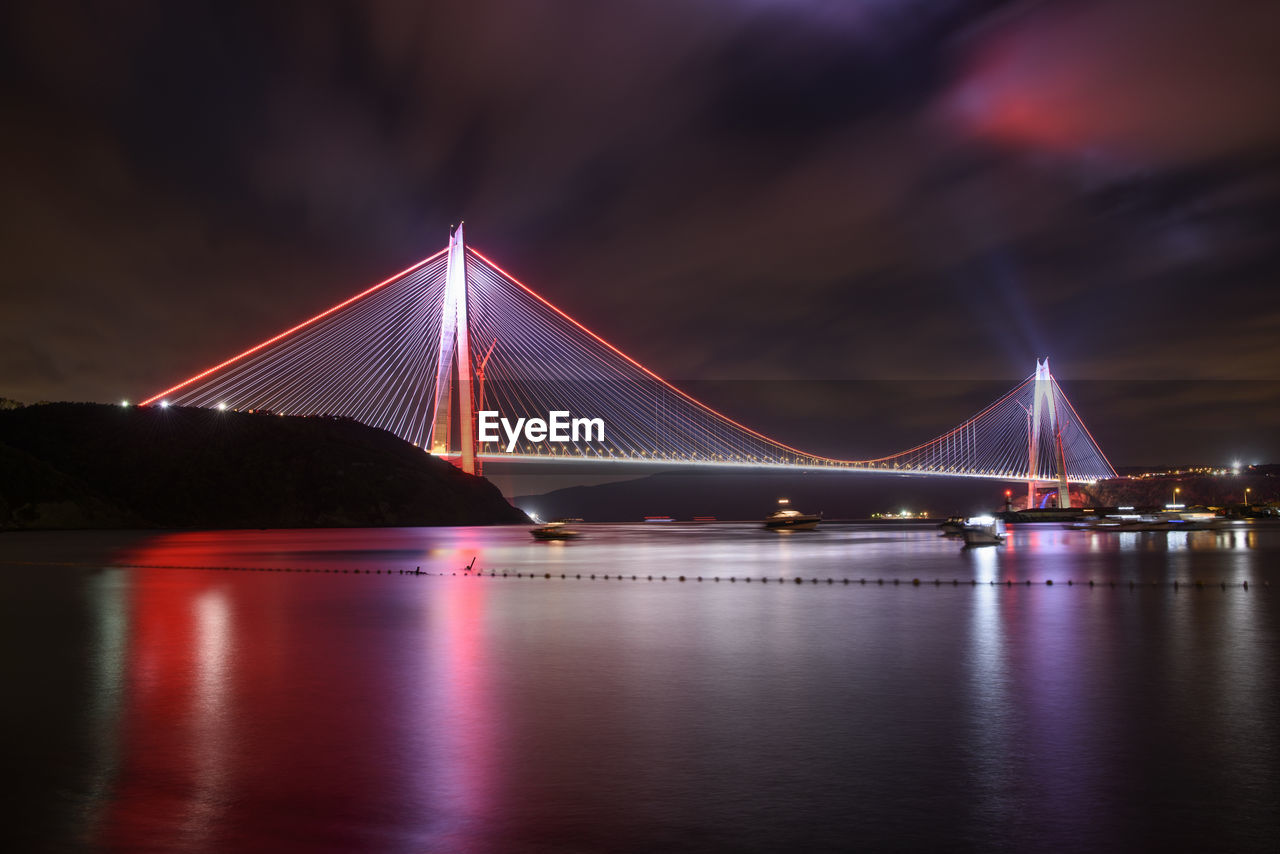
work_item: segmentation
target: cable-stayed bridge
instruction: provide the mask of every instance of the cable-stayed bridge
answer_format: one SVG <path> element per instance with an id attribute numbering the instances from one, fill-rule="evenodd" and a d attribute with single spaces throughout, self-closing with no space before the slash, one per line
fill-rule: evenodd
<path id="1" fill-rule="evenodd" d="M 386 430 L 475 474 L 485 461 L 578 460 L 717 466 L 755 466 L 888 472 L 1028 482 L 1031 498 L 1038 484 L 1058 486 L 1058 495 L 1069 495 L 1068 485 L 1116 476 L 1113 469 L 1050 372 L 1047 359 L 1013 389 L 959 425 L 926 442 L 888 456 L 862 460 L 834 459 L 795 448 L 754 430 L 686 394 L 590 330 L 466 243 L 459 225 L 445 249 L 289 329 L 143 401 L 142 405 L 181 405 L 301 415 L 345 416 Z"/>

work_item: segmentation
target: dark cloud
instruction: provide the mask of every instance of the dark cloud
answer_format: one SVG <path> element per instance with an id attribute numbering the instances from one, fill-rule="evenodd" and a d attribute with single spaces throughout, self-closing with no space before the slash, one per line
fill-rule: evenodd
<path id="1" fill-rule="evenodd" d="M 1023 377 L 1045 353 L 1100 440 L 1118 462 L 1194 457 L 1222 445 L 1246 445 L 1277 419 L 1280 354 L 1280 88 L 1274 5 L 1248 2 L 961 2 L 721 0 L 530 3 L 483 1 L 459 4 L 23 3 L 6 6 L 0 36 L 6 133 L 0 137 L 0 250 L 4 258 L 0 395 L 23 399 L 143 397 L 436 250 L 461 216 L 474 243 L 574 315 L 671 379 L 698 384 L 716 405 L 822 452 L 889 451 L 901 438 L 926 439 Z M 1207 382 L 1253 381 L 1251 395 L 1227 400 Z M 1158 382 L 1126 397 L 1123 383 Z"/>

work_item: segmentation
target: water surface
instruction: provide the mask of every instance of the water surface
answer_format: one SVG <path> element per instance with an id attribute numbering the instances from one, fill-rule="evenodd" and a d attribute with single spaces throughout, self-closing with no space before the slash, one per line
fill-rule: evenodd
<path id="1" fill-rule="evenodd" d="M 18 788 L 7 824 L 24 850 L 594 851 L 935 849 L 1012 850 L 1186 849 L 1269 850 L 1280 833 L 1280 706 L 1277 677 L 1280 529 L 1246 524 L 1223 532 L 1111 534 L 1022 525 L 1004 546 L 966 551 L 924 526 L 837 526 L 782 535 L 745 525 L 585 525 L 579 542 L 534 543 L 523 528 L 8 534 L 0 536 L 6 770 Z M 460 572 L 473 559 L 483 578 Z"/>

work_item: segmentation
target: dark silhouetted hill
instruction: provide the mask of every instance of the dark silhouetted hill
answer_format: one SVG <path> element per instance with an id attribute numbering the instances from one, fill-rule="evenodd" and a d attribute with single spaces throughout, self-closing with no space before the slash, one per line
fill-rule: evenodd
<path id="1" fill-rule="evenodd" d="M 471 476 L 384 431 L 346 419 L 289 417 L 183 408 L 139 408 L 80 403 L 56 403 L 0 410 L 0 529 L 153 527 L 176 528 L 399 526 L 527 522 L 487 480 Z"/>

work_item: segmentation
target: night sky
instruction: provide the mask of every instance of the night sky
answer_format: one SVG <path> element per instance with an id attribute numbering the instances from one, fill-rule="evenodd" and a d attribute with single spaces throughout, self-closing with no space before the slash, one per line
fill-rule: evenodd
<path id="1" fill-rule="evenodd" d="M 941 433 L 1033 372 L 1035 358 L 1049 355 L 1060 382 L 1115 465 L 1280 459 L 1280 4 L 1245 0 L 1157 0 L 1006 3 L 935 0 L 678 0 L 546 2 L 463 0 L 451 3 L 13 2 L 0 13 L 1 181 L 0 396 L 23 400 L 140 400 L 442 248 L 450 224 L 465 217 L 469 242 L 625 351 L 725 412 L 818 453 L 871 457 Z"/>

